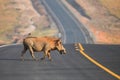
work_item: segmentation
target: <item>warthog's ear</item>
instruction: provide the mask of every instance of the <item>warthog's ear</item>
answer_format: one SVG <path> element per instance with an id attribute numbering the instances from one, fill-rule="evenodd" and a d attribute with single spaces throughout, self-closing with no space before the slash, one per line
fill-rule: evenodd
<path id="1" fill-rule="evenodd" d="M 60 39 L 56 39 L 55 41 L 55 45 L 59 45 L 60 42 L 61 44 L 61 40 Z"/>

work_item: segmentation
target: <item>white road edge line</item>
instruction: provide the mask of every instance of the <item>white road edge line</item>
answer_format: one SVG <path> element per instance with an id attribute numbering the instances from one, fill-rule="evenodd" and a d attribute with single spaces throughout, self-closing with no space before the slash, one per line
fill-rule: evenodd
<path id="1" fill-rule="evenodd" d="M 86 43 L 88 43 L 87 37 L 86 37 L 84 32 L 83 31 L 79 26 L 80 26 L 77 22 L 71 14 L 70 16 L 70 14 L 67 10 L 66 12 L 66 8 L 61 5 L 62 1 L 60 4 L 60 1 L 57 0 L 57 1 L 64 10 L 75 22 L 77 26 L 81 31 L 84 36 Z M 63 5 L 64 5 L 64 4 L 63 3 Z M 68 10 L 69 10 L 69 9 L 68 8 Z M 71 12 L 71 11 L 70 10 L 70 12 Z M 72 12 L 72 14 L 73 14 L 73 13 Z"/>
<path id="2" fill-rule="evenodd" d="M 64 28 L 60 21 L 56 15 L 48 5 L 45 0 L 43 0 L 44 4 L 46 5 L 49 10 L 51 14 L 53 14 L 56 19 L 58 23 L 60 25 L 64 35 L 64 37 L 63 40 L 64 38 L 63 43 L 66 43 L 66 36 Z M 61 28 L 59 26 L 57 27 Z"/>
<path id="3" fill-rule="evenodd" d="M 1 45 L 0 48 L 5 47 L 16 45 L 21 45 L 23 43 L 17 43 L 15 44 L 16 43 L 12 44 Z"/>

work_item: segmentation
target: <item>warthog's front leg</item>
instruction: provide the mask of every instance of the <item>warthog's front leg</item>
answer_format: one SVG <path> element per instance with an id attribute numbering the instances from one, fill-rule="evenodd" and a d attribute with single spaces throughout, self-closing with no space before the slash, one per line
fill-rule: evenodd
<path id="1" fill-rule="evenodd" d="M 52 59 L 49 51 L 47 54 L 49 60 L 52 61 Z"/>
<path id="2" fill-rule="evenodd" d="M 43 60 L 44 60 L 47 55 L 47 51 L 45 51 L 42 58 L 40 59 Z"/>
<path id="3" fill-rule="evenodd" d="M 31 46 L 29 46 L 30 53 L 33 59 L 37 61 L 38 59 L 35 58 L 33 50 Z"/>
<path id="4" fill-rule="evenodd" d="M 44 60 L 47 55 L 48 57 L 48 58 L 51 62 L 52 60 L 50 55 L 50 51 L 46 51 L 45 50 L 44 55 L 41 59 L 42 60 Z"/>

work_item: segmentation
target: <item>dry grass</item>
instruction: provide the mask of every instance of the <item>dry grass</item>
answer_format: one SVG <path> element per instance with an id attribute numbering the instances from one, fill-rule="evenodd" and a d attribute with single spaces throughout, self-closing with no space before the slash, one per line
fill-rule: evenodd
<path id="1" fill-rule="evenodd" d="M 37 30 L 32 33 L 32 36 L 37 36 L 35 37 L 44 36 L 58 36 L 52 33 L 55 33 L 57 34 L 57 31 L 58 33 L 57 29 L 50 29 L 48 28 L 44 30 Z"/>
<path id="2" fill-rule="evenodd" d="M 9 34 L 11 34 L 6 32 L 12 32 L 12 30 L 18 22 L 17 17 L 18 19 L 19 15 L 18 11 L 8 5 L 11 5 L 11 0 L 0 0 L 0 37 L 1 35 L 0 39 L 3 40 L 8 40 L 7 36 L 4 35 Z"/>
<path id="3" fill-rule="evenodd" d="M 104 6 L 108 9 L 111 14 L 119 18 L 120 18 L 120 0 L 99 0 L 103 5 Z"/>
<path id="4" fill-rule="evenodd" d="M 39 0 L 35 0 L 33 4 L 32 4 L 31 0 L 0 0 L 0 44 L 3 44 L 15 42 L 18 43 L 15 41 L 17 38 L 18 42 L 23 41 L 21 40 L 25 37 L 23 36 L 29 34 L 27 33 L 31 33 L 35 36 L 45 36 L 43 35 L 50 36 L 55 36 L 53 35 L 57 34 L 57 29 L 56 25 L 51 25 L 55 23 L 54 22 L 49 20 L 48 17 L 48 16 L 45 9 L 42 4 L 39 3 Z M 34 9 L 32 5 L 35 3 L 40 4 L 35 6 L 38 6 L 38 10 L 40 10 L 38 12 Z M 34 31 L 31 27 L 30 27 L 31 25 L 35 27 Z"/>
<path id="5" fill-rule="evenodd" d="M 76 0 L 77 3 L 82 6 L 85 11 L 92 19 L 88 21 L 85 22 L 87 23 L 84 23 L 92 33 L 94 35 L 95 43 L 113 44 L 120 44 L 120 36 L 119 38 L 120 32 L 120 4 L 119 6 L 120 0 Z"/>
<path id="6" fill-rule="evenodd" d="M 116 16 L 117 15 L 111 13 L 109 9 L 104 5 L 103 4 L 103 3 L 98 0 L 75 0 L 78 5 L 79 5 L 83 8 L 86 13 L 91 19 L 89 19 L 81 15 L 80 14 L 75 8 L 68 3 L 67 4 L 67 0 L 62 0 L 62 1 L 75 16 L 79 21 L 83 23 L 90 33 L 91 37 L 93 38 L 95 43 L 100 44 L 98 43 L 103 44 L 120 44 L 120 36 L 119 38 L 120 32 L 120 18 Z M 119 2 L 114 2 L 114 4 L 117 3 L 115 4 L 119 4 Z M 116 7 L 117 11 L 119 8 L 117 5 Z M 115 0 L 111 0 L 113 1 Z M 107 2 L 106 4 L 108 4 Z"/>

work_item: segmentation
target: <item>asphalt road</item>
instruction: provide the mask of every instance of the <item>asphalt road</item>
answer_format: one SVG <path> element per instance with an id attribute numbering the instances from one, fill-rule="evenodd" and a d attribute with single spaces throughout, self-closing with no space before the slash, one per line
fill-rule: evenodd
<path id="1" fill-rule="evenodd" d="M 85 52 L 97 61 L 108 68 L 109 69 L 119 75 L 120 75 L 120 68 L 119 70 L 120 66 L 120 52 L 119 48 L 120 50 L 120 45 L 110 45 L 96 44 L 95 45 L 89 44 L 84 44 L 83 47 L 85 48 Z"/>
<path id="2" fill-rule="evenodd" d="M 59 0 L 45 0 L 44 2 L 49 6 L 46 6 L 50 8 L 49 9 L 55 14 L 52 16 L 56 16 L 62 25 L 65 33 L 66 41 L 64 42 L 69 43 L 75 43 L 79 42 L 84 43 L 88 43 L 89 42 L 87 38 L 87 36 L 85 36 L 85 34 L 81 27 L 84 26 L 82 24 L 77 22 L 73 16 L 72 17 L 68 10 L 64 7 L 63 6 Z"/>
<path id="3" fill-rule="evenodd" d="M 0 47 L 0 80 L 119 80 L 117 79 L 100 68 L 92 63 L 79 52 L 75 50 L 75 48 L 74 44 L 66 44 L 65 47 L 67 51 L 67 54 L 63 55 L 61 55 L 56 51 L 52 51 L 51 54 L 53 60 L 51 63 L 46 57 L 46 60 L 42 61 L 33 61 L 28 51 L 25 55 L 25 61 L 21 61 L 20 58 L 21 51 L 23 47 L 22 45 L 13 45 L 2 47 Z M 84 49 L 85 49 L 86 53 L 99 61 L 104 64 L 105 62 L 105 66 L 106 66 L 111 69 L 116 73 L 120 75 L 119 62 L 120 64 L 120 52 L 118 48 L 120 48 L 120 46 L 113 46 L 105 47 L 97 45 L 83 45 Z M 38 58 L 42 57 L 43 54 L 41 53 L 35 53 L 35 56 Z M 111 53 L 111 47 L 113 52 L 115 49 L 115 53 Z M 98 52 L 102 52 L 100 56 Z M 111 61 L 106 61 L 106 60 L 110 60 Z M 96 48 L 98 49 L 93 49 Z M 107 55 L 110 54 L 112 55 Z M 99 56 L 101 57 L 98 57 Z"/>

